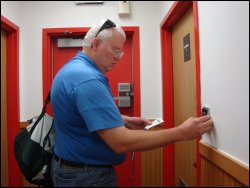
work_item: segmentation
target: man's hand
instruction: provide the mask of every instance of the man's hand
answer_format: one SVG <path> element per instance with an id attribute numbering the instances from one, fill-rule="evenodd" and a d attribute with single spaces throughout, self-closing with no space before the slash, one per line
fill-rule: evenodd
<path id="1" fill-rule="evenodd" d="M 179 126 L 177 128 L 181 130 L 180 132 L 182 133 L 181 136 L 181 140 L 188 140 L 192 139 L 199 138 L 205 133 L 210 131 L 212 128 L 212 124 L 213 124 L 212 120 L 210 116 L 203 116 L 201 117 L 195 118 L 191 117 L 185 121 Z"/>
<path id="2" fill-rule="evenodd" d="M 124 121 L 124 125 L 129 129 L 138 130 L 145 129 L 143 128 L 147 125 L 150 125 L 151 123 L 151 121 L 145 118 L 135 117 L 131 117 L 122 115 L 123 121 Z"/>

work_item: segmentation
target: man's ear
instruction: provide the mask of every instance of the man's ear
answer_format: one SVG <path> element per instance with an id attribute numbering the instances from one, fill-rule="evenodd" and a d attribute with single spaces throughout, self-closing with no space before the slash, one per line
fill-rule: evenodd
<path id="1" fill-rule="evenodd" d="M 95 38 L 92 40 L 91 47 L 91 48 L 95 50 L 99 45 L 99 39 Z"/>

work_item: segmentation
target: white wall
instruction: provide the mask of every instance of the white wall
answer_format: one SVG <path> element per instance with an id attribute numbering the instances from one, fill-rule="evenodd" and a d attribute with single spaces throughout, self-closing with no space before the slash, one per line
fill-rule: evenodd
<path id="1" fill-rule="evenodd" d="M 20 26 L 21 22 L 21 15 L 20 17 L 21 13 L 21 2 L 19 1 L 1 1 L 1 15 L 5 16 L 8 19 L 17 25 Z"/>
<path id="2" fill-rule="evenodd" d="M 202 106 L 206 106 L 210 107 L 211 113 L 210 113 L 214 123 L 214 128 L 212 132 L 203 136 L 202 139 L 206 142 L 214 146 L 225 153 L 249 166 L 249 2 L 210 2 L 198 1 L 200 51 L 201 83 L 201 100 Z M 165 10 L 169 10 L 170 6 L 174 2 L 168 3 L 164 2 L 161 7 L 161 21 L 166 15 Z"/>
<path id="3" fill-rule="evenodd" d="M 214 131 L 204 136 L 204 140 L 245 163 L 249 165 L 249 2 L 231 1 L 233 2 L 199 2 L 198 5 L 199 16 L 200 46 L 201 78 L 201 97 L 202 105 L 207 105 L 211 107 L 211 115 L 214 121 Z"/>
<path id="4" fill-rule="evenodd" d="M 158 8 L 160 5 L 152 1 L 146 2 L 130 2 L 131 12 L 130 16 L 126 17 L 118 17 L 118 2 L 105 1 L 103 5 L 86 5 L 76 6 L 73 1 L 48 1 L 44 2 L 40 1 L 19 2 L 19 16 L 21 20 L 20 27 L 20 117 L 22 122 L 35 115 L 41 110 L 42 104 L 42 28 L 73 27 L 87 27 L 92 25 L 96 21 L 102 18 L 109 18 L 122 26 L 140 26 L 140 46 L 141 86 L 141 115 L 145 117 L 162 117 L 162 112 L 161 105 L 162 101 L 161 90 L 161 73 L 159 27 L 159 23 L 154 21 L 159 17 Z M 15 9 L 12 9 L 11 2 L 1 2 L 3 8 L 2 14 L 8 17 L 15 14 Z M 153 75 L 151 78 L 147 75 Z"/>
<path id="5" fill-rule="evenodd" d="M 162 117 L 162 110 L 161 64 L 160 47 L 160 24 L 173 2 L 130 2 L 131 8 L 131 13 L 129 17 L 124 17 L 120 18 L 117 13 L 117 2 L 105 1 L 103 5 L 89 5 L 75 6 L 73 2 L 55 2 L 51 1 L 43 2 L 1 2 L 1 14 L 20 26 L 20 113 L 21 121 L 24 121 L 40 112 L 42 105 L 42 28 L 57 27 L 76 27 L 91 26 L 92 23 L 100 18 L 108 17 L 122 26 L 140 26 L 141 92 L 141 108 L 142 116 L 147 117 Z M 202 139 L 205 141 L 249 166 L 249 52 L 249 2 L 198 2 L 200 42 L 201 89 L 201 104 L 211 106 L 211 113 L 214 123 L 214 130 L 209 134 L 204 135 Z"/>

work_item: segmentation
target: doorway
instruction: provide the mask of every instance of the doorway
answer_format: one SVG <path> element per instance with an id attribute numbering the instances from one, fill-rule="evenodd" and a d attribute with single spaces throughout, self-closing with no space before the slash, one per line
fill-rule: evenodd
<path id="1" fill-rule="evenodd" d="M 124 47 L 124 56 L 117 64 L 114 70 L 113 70 L 107 74 L 112 92 L 121 113 L 122 114 L 132 116 L 140 116 L 140 76 L 139 53 L 139 27 L 123 27 L 127 37 Z M 87 32 L 89 28 L 60 28 L 56 29 L 43 29 L 43 93 L 44 98 L 46 96 L 54 77 L 60 68 L 71 58 L 75 56 L 77 51 L 82 51 L 81 41 L 78 46 L 73 44 L 76 40 L 80 41 Z M 140 186 L 140 153 L 129 152 L 124 163 L 120 165 L 115 166 L 118 177 L 118 186 Z M 130 87 L 130 104 L 126 103 L 124 107 L 124 102 L 119 105 L 118 88 L 120 86 L 124 86 L 125 83 Z M 72 41 L 67 43 L 73 43 L 70 45 L 59 45 L 61 40 Z M 51 107 L 49 112 L 51 113 Z"/>
<path id="2" fill-rule="evenodd" d="M 164 120 L 169 123 L 163 126 L 167 128 L 171 128 L 180 124 L 190 116 L 199 117 L 201 108 L 200 105 L 200 81 L 199 52 L 198 21 L 197 2 L 192 1 L 190 2 L 175 2 L 164 19 L 161 24 L 162 65 L 163 91 L 163 114 Z M 200 164 L 198 142 L 198 138 L 197 140 L 180 142 L 165 147 L 164 152 L 164 186 L 200 186 Z M 187 49 L 190 53 L 184 53 Z"/>
<path id="3" fill-rule="evenodd" d="M 19 132 L 20 128 L 19 111 L 19 60 L 19 27 L 9 20 L 2 16 L 1 17 L 1 80 L 1 186 L 8 186 L 12 187 L 14 186 L 21 187 L 21 174 L 14 155 L 14 141 L 15 135 Z"/>
<path id="4" fill-rule="evenodd" d="M 190 117 L 196 117 L 196 86 L 194 52 L 194 42 L 193 19 L 193 11 L 191 7 L 179 21 L 173 28 L 172 33 L 173 66 L 174 104 L 174 127 L 179 126 L 183 122 Z M 196 171 L 195 167 L 196 159 L 196 141 L 194 140 L 188 141 L 178 142 L 174 144 L 175 168 L 174 166 L 175 176 L 175 186 L 179 186 L 184 185 L 192 187 L 196 186 Z M 184 42 L 185 38 L 187 41 Z"/>

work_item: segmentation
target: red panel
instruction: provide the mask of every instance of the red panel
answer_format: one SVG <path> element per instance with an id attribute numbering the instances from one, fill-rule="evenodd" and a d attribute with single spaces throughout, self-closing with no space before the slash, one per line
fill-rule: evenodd
<path id="1" fill-rule="evenodd" d="M 118 96 L 118 83 L 133 83 L 132 70 L 132 37 L 131 35 L 127 35 L 127 39 L 123 47 L 124 55 L 117 63 L 113 69 L 106 75 L 108 77 L 110 86 L 114 97 Z M 119 108 L 121 114 L 131 116 L 133 116 L 133 108 L 123 107 L 124 108 Z M 130 102 L 132 102 L 131 106 L 133 106 L 133 100 Z M 116 103 L 118 104 L 117 100 Z"/>
<path id="2" fill-rule="evenodd" d="M 42 54 L 43 77 L 43 99 L 44 101 L 47 96 L 48 92 L 50 89 L 53 78 L 52 77 L 52 51 L 51 53 L 52 47 L 52 42 L 53 38 L 61 36 L 61 37 L 66 36 L 81 36 L 88 31 L 89 28 L 87 27 L 83 27 L 81 28 L 59 28 L 43 29 L 42 48 L 43 49 Z M 47 112 L 50 114 L 52 114 L 51 106 L 49 103 L 49 106 L 47 108 Z"/>
<path id="3" fill-rule="evenodd" d="M 51 40 L 48 31 L 44 30 L 43 31 L 42 47 L 43 51 L 42 55 L 43 77 L 43 100 L 45 100 L 50 89 L 53 78 L 52 77 L 52 66 L 51 57 L 52 59 L 51 50 Z M 51 105 L 50 103 L 47 107 L 47 113 L 51 115 L 52 113 Z"/>
<path id="4" fill-rule="evenodd" d="M 6 56 L 7 66 L 6 74 L 7 86 L 7 119 L 8 145 L 9 179 L 9 183 L 10 187 L 15 186 L 21 187 L 22 183 L 21 174 L 18 166 L 15 159 L 14 152 L 14 141 L 15 135 L 19 132 L 20 128 L 19 107 L 19 27 L 1 15 L 1 29 L 7 32 L 7 52 Z"/>
<path id="5" fill-rule="evenodd" d="M 57 47 L 58 43 L 58 40 L 56 39 L 54 39 L 53 46 L 53 53 L 54 51 L 53 58 L 54 63 L 53 66 L 53 76 L 54 78 L 56 74 L 63 65 L 68 61 L 75 56 L 78 51 L 82 51 L 82 47 L 77 47 L 63 48 L 59 48 Z"/>
<path id="6" fill-rule="evenodd" d="M 140 53 L 139 48 L 140 50 L 139 41 L 139 28 L 137 27 L 129 27 L 124 29 L 126 32 L 128 28 L 130 32 L 133 31 L 133 49 L 132 47 L 133 52 L 133 56 L 132 56 L 134 64 L 133 65 L 133 70 L 134 88 L 134 116 L 138 116 L 139 117 L 141 116 L 140 105 Z M 137 187 L 141 186 L 141 157 L 140 152 L 135 152 L 135 162 L 134 166 L 135 170 L 135 182 L 134 186 L 138 186 Z"/>
<path id="7" fill-rule="evenodd" d="M 118 96 L 118 83 L 133 83 L 132 72 L 132 37 L 131 35 L 127 35 L 127 39 L 124 45 L 124 55 L 120 61 L 119 60 L 113 70 L 108 73 L 107 75 L 113 95 L 114 96 Z M 128 151 L 126 158 L 126 160 L 120 165 L 116 165 L 115 167 L 118 177 L 118 186 L 126 186 L 126 187 L 134 185 L 133 179 L 131 178 L 133 175 L 133 162 L 131 161 L 131 157 L 132 153 Z M 133 116 L 133 110 L 134 112 L 133 104 L 133 100 L 131 100 L 131 107 L 120 107 L 119 109 L 121 114 L 131 116 Z"/>
<path id="8" fill-rule="evenodd" d="M 201 114 L 200 88 L 200 71 L 199 48 L 199 41 L 198 18 L 198 13 L 197 2 L 195 1 L 186 2 L 182 1 L 183 2 L 177 1 L 179 2 L 175 2 L 161 23 L 161 30 L 162 64 L 162 68 L 163 106 L 163 117 L 165 121 L 164 127 L 169 128 L 173 127 L 174 118 L 173 89 L 173 83 L 172 52 L 172 46 L 171 31 L 174 26 L 186 12 L 190 7 L 193 7 L 194 21 L 195 48 L 196 74 L 197 113 L 198 118 Z M 174 147 L 171 143 L 171 145 L 164 147 L 164 161 L 163 182 L 163 186 L 174 186 Z M 197 186 L 201 185 L 200 184 L 200 165 L 199 148 L 198 139 L 197 141 Z"/>
<path id="9" fill-rule="evenodd" d="M 162 51 L 162 72 L 163 86 L 162 84 L 163 90 L 163 118 L 165 121 L 163 125 L 164 128 L 170 128 L 174 127 L 174 114 L 173 107 L 174 109 L 173 96 L 173 77 L 172 56 L 172 52 L 171 33 L 162 29 L 161 31 Z M 175 145 L 171 144 L 164 147 L 164 158 L 163 163 L 164 167 L 163 174 L 163 186 L 168 186 L 173 187 L 174 185 L 174 146 Z"/>

